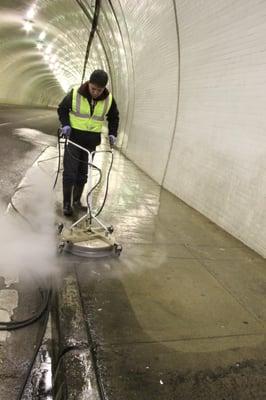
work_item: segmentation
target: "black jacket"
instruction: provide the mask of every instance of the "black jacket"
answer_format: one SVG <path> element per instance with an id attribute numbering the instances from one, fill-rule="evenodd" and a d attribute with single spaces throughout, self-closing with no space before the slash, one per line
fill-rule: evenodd
<path id="1" fill-rule="evenodd" d="M 69 113 L 72 109 L 72 104 L 73 88 L 64 98 L 59 105 L 57 110 L 59 117 L 62 126 L 70 125 Z M 117 132 L 119 123 L 119 113 L 114 97 L 112 100 L 111 106 L 106 116 L 108 124 L 109 135 L 117 136 Z M 72 128 L 71 140 L 77 137 L 81 138 L 83 137 L 89 140 L 93 140 L 97 146 L 101 142 L 100 135 L 94 132 L 91 135 L 86 132 L 77 130 Z M 87 88 L 87 82 L 83 83 L 78 90 L 78 92 L 87 99 L 90 105 L 92 113 L 93 111 L 92 98 Z M 103 100 L 110 94 L 106 87 L 100 97 L 96 100 Z"/>

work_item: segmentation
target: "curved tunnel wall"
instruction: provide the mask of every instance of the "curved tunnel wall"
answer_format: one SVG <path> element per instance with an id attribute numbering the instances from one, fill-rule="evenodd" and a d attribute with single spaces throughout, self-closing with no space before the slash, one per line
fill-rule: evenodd
<path id="1" fill-rule="evenodd" d="M 126 155 L 164 187 L 264 256 L 266 256 L 266 210 L 264 205 L 266 196 L 265 175 L 266 160 L 265 117 L 265 63 L 266 59 L 265 26 L 266 3 L 256 0 L 215 1 L 211 0 L 161 1 L 146 1 L 136 8 L 131 1 L 122 0 L 121 4 L 128 28 L 130 48 L 126 54 L 131 55 L 134 80 L 134 105 L 127 143 L 123 148 Z"/>
<path id="2" fill-rule="evenodd" d="M 266 28 L 265 21 L 266 3 L 256 0 L 217 1 L 196 1 L 176 2 L 178 15 L 180 38 L 180 102 L 176 129 L 165 179 L 163 183 L 165 187 L 261 254 L 266 256 L 266 217 L 265 200 L 266 196 L 265 175 L 266 160 L 265 117 L 265 89 L 266 77 L 265 73 L 266 49 L 265 38 Z"/>
<path id="3" fill-rule="evenodd" d="M 265 198 L 265 106 L 265 24 L 266 4 L 259 0 L 164 0 L 146 0 L 139 2 L 128 0 L 103 0 L 97 33 L 93 44 L 87 69 L 87 76 L 92 69 L 99 67 L 107 69 L 111 78 L 111 88 L 117 100 L 121 115 L 119 145 L 124 153 L 155 180 L 190 205 L 266 257 Z M 2 2 L 0 35 L 2 56 L 0 63 L 4 76 L 0 81 L 1 101 L 10 103 L 54 105 L 58 103 L 64 92 L 59 81 L 63 76 L 68 87 L 79 82 L 82 72 L 84 56 L 94 8 L 92 0 L 82 0 L 87 9 L 86 16 L 75 0 L 35 0 L 37 12 L 35 31 L 47 30 L 46 43 L 49 39 L 60 62 L 60 75 L 50 68 L 49 64 L 36 49 L 36 33 L 24 34 L 19 27 L 22 13 L 34 3 L 14 1 L 11 11 L 9 2 Z M 14 81 L 17 82 L 17 97 L 13 93 Z"/>

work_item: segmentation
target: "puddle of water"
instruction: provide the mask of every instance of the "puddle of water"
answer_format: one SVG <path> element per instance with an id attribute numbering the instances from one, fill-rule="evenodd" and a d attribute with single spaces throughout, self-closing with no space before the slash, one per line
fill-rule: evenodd
<path id="1" fill-rule="evenodd" d="M 41 348 L 36 359 L 34 367 L 32 371 L 30 379 L 27 385 L 24 393 L 23 400 L 52 400 L 52 361 L 49 352 L 47 344 L 44 343 Z"/>
<path id="2" fill-rule="evenodd" d="M 53 400 L 52 391 L 52 370 L 51 347 L 51 323 L 50 316 L 47 326 L 46 331 L 42 345 L 36 358 L 35 363 L 33 368 L 24 393 L 23 400 Z"/>

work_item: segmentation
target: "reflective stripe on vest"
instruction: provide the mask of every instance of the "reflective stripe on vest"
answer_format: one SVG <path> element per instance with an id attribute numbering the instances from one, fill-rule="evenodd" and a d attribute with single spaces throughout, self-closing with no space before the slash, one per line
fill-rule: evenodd
<path id="1" fill-rule="evenodd" d="M 96 102 L 92 116 L 91 116 L 90 112 L 91 110 L 90 105 L 87 99 L 78 93 L 78 87 L 73 88 L 72 103 L 72 110 L 69 115 L 70 115 L 70 123 L 72 127 L 79 130 L 95 132 L 101 132 L 105 117 L 109 110 L 111 106 L 112 100 L 112 95 L 110 92 L 106 99 L 102 100 Z"/>

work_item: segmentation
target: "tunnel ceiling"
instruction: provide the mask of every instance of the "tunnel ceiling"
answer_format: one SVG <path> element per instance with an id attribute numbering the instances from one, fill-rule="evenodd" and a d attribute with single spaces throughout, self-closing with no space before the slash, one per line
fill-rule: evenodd
<path id="1" fill-rule="evenodd" d="M 1 102 L 41 104 L 56 104 L 65 92 L 75 84 L 79 84 L 81 80 L 85 54 L 95 5 L 95 1 L 81 1 L 86 11 L 86 15 L 76 0 L 36 0 L 34 1 L 1 1 L 0 12 L 0 48 L 1 56 L 0 63 L 2 72 L 0 85 L 1 93 Z M 108 37 L 104 38 L 97 34 L 92 46 L 87 69 L 88 74 L 93 67 L 103 67 L 110 73 L 111 54 L 110 43 L 107 45 Z M 104 13 L 102 19 L 106 18 Z"/>

